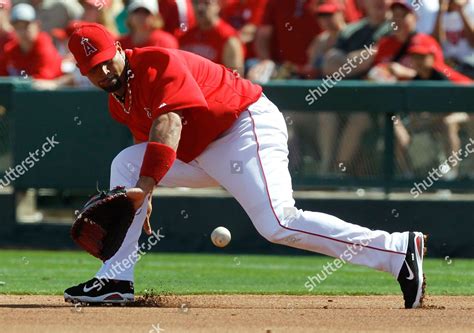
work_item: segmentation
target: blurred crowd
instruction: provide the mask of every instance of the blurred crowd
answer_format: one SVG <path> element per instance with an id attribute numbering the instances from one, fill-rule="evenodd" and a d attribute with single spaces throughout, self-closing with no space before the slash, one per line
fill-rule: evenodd
<path id="1" fill-rule="evenodd" d="M 124 48 L 151 46 L 178 48 L 196 53 L 236 70 L 242 75 L 256 82 L 263 83 L 275 79 L 364 79 L 386 82 L 409 80 L 446 80 L 462 83 L 470 82 L 474 75 L 474 0 L 70 0 L 0 0 L 0 76 L 26 76 L 36 79 L 36 85 L 45 88 L 54 88 L 60 86 L 87 86 L 88 82 L 81 78 L 66 45 L 68 37 L 77 26 L 85 22 L 95 22 L 104 25 L 114 35 Z"/>
<path id="2" fill-rule="evenodd" d="M 345 79 L 390 82 L 414 80 L 441 80 L 468 85 L 474 77 L 474 0 L 32 0 L 28 1 L 0 0 L 0 76 L 19 76 L 33 78 L 36 87 L 42 89 L 54 89 L 65 86 L 90 87 L 90 83 L 81 76 L 67 47 L 68 38 L 77 27 L 86 22 L 95 22 L 103 25 L 114 35 L 124 48 L 155 46 L 178 48 L 198 54 L 237 71 L 254 82 L 263 83 L 277 79 L 315 79 L 339 81 Z M 357 160 L 363 158 L 364 137 L 380 128 L 380 119 L 365 113 L 352 113 L 342 116 L 331 113 L 322 112 L 313 115 L 316 122 L 307 121 L 307 115 L 292 114 L 293 128 L 298 128 L 300 140 L 314 144 L 310 154 L 316 149 L 320 163 L 317 171 L 329 173 L 343 163 L 355 174 L 365 174 Z M 469 133 L 474 134 L 474 119 L 467 114 L 454 113 L 440 116 L 421 114 L 401 115 L 395 127 L 397 163 L 403 175 L 416 170 L 419 156 L 426 156 L 427 148 L 420 154 L 412 149 L 414 142 L 423 141 L 423 135 L 431 133 L 426 143 L 442 137 L 444 155 L 448 156 L 461 147 L 460 129 L 467 124 L 471 127 Z M 294 168 L 301 168 L 305 159 L 304 145 L 292 140 L 290 131 Z M 327 88 L 322 85 L 307 100 L 324 93 Z M 450 174 L 455 178 L 458 174 L 458 170 L 454 167 Z M 309 134 L 305 139 L 305 123 Z M 321 130 L 314 131 L 315 122 Z M 373 158 L 373 149 L 367 155 Z M 374 140 L 369 140 L 369 148 Z"/>

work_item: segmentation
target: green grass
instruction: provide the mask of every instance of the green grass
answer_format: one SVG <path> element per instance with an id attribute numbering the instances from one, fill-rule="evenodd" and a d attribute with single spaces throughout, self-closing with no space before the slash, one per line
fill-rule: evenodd
<path id="1" fill-rule="evenodd" d="M 307 277 L 321 272 L 322 266 L 333 260 L 327 257 L 313 256 L 280 256 L 188 254 L 146 254 L 138 264 L 135 272 L 137 293 L 143 293 L 145 289 L 153 289 L 158 292 L 167 292 L 177 294 L 214 294 L 218 293 L 287 294 L 303 295 L 316 294 L 346 295 L 399 294 L 399 284 L 388 274 L 353 265 L 346 265 L 331 275 L 310 293 L 304 286 Z M 72 285 L 89 280 L 100 266 L 101 262 L 82 252 L 1 250 L 0 255 L 0 282 L 0 294 L 50 294 L 61 295 L 64 289 Z M 474 295 L 474 260 L 456 259 L 450 264 L 442 259 L 426 259 L 425 270 L 428 281 L 428 293 L 434 295 Z"/>

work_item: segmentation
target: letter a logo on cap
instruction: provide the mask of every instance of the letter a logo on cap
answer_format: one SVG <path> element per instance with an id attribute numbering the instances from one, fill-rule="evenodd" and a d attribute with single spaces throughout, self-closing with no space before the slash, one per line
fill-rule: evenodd
<path id="1" fill-rule="evenodd" d="M 81 44 L 82 45 L 83 45 L 86 56 L 90 56 L 92 53 L 97 52 L 97 49 L 90 43 L 88 38 L 82 37 Z"/>

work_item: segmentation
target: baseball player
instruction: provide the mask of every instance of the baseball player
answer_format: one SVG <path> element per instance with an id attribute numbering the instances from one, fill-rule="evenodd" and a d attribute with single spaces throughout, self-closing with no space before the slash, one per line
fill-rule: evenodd
<path id="1" fill-rule="evenodd" d="M 336 258 L 355 247 L 360 248 L 347 261 L 390 273 L 397 278 L 404 296 L 406 309 L 420 307 L 424 292 L 423 257 L 425 237 L 421 232 L 388 233 L 348 223 L 328 214 L 297 209 L 292 194 L 292 185 L 288 165 L 287 130 L 284 118 L 276 106 L 263 94 L 260 86 L 242 78 L 234 71 L 194 54 L 179 50 L 151 47 L 124 50 L 102 26 L 95 24 L 86 24 L 79 27 L 70 37 L 69 46 L 80 70 L 93 84 L 109 93 L 109 110 L 112 117 L 129 128 L 136 143 L 119 153 L 112 162 L 110 187 L 125 186 L 137 212 L 118 251 L 107 260 L 91 280 L 67 289 L 64 294 L 66 301 L 92 303 L 122 303 L 134 300 L 134 260 L 128 260 L 128 264 L 118 270 L 116 264 L 135 256 L 142 227 L 150 234 L 151 193 L 156 186 L 201 188 L 221 185 L 239 202 L 260 234 L 271 242 L 328 255 Z"/>

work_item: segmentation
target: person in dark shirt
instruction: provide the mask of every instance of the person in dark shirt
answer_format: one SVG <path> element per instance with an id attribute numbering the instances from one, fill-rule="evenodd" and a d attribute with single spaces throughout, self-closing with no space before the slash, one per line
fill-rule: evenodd
<path id="1" fill-rule="evenodd" d="M 358 66 L 352 66 L 351 70 L 345 70 L 344 78 L 350 78 L 354 79 L 361 78 L 367 73 L 372 64 L 375 53 L 370 54 L 370 57 L 363 57 L 362 53 L 368 49 L 372 50 L 377 41 L 382 37 L 389 34 L 392 31 L 390 23 L 387 19 L 390 13 L 391 0 L 364 0 L 365 6 L 367 13 L 367 17 L 355 23 L 348 25 L 341 33 L 334 47 L 327 52 L 323 66 L 323 75 L 330 75 L 341 70 L 346 65 L 349 59 L 354 60 Z M 359 63 L 360 58 L 365 60 Z"/>

